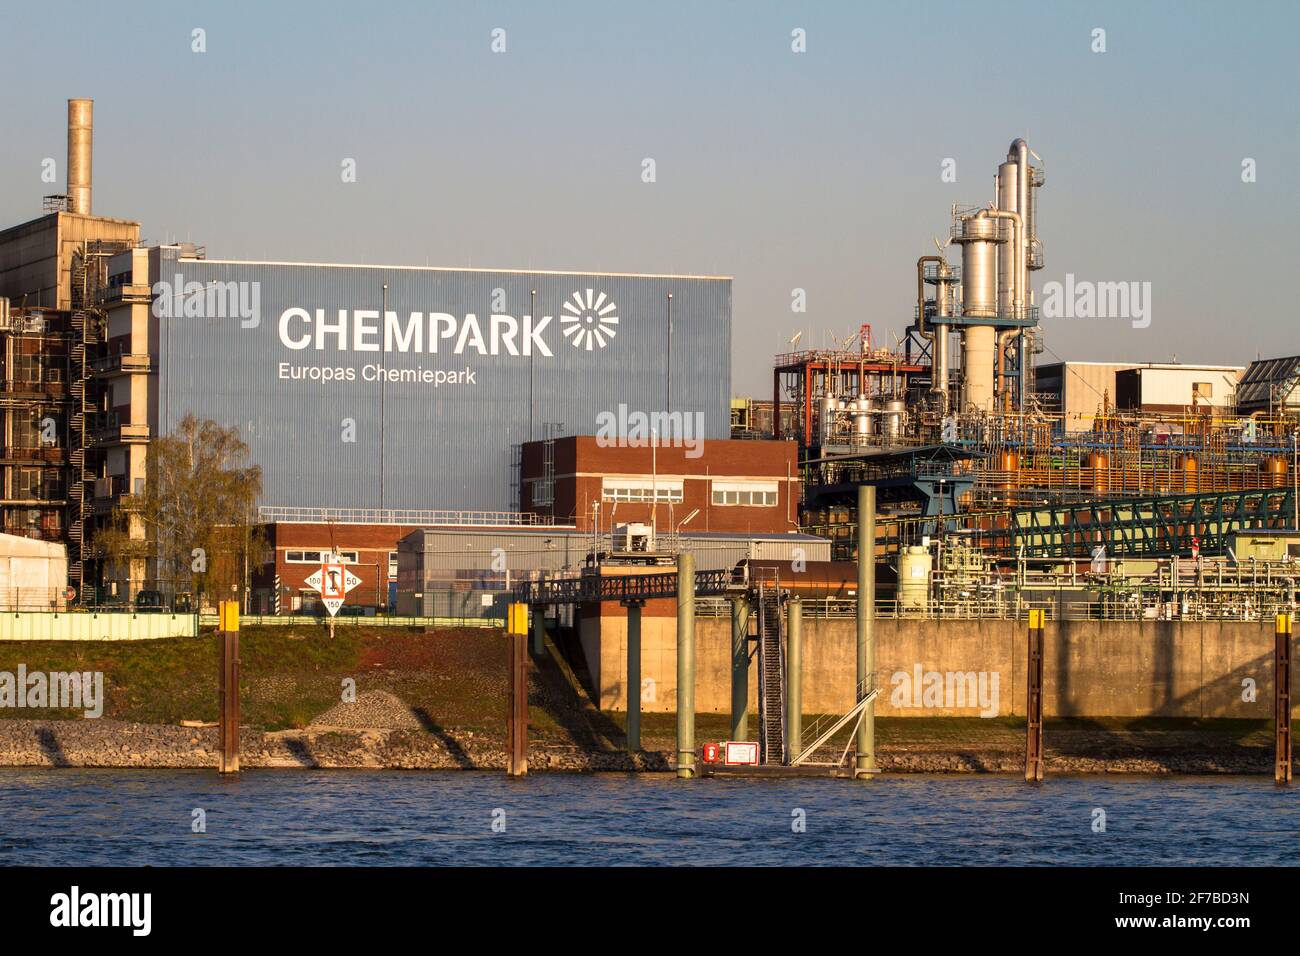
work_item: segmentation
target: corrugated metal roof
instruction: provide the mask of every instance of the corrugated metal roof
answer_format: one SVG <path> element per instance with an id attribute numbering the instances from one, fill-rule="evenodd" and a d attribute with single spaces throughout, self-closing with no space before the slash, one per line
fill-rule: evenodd
<path id="1" fill-rule="evenodd" d="M 1290 405 L 1296 403 L 1296 385 L 1300 375 L 1300 356 L 1253 361 L 1240 378 L 1237 389 L 1237 400 L 1238 408 L 1249 411 L 1267 409 L 1276 404 Z M 1286 395 L 1278 394 L 1285 388 Z"/>

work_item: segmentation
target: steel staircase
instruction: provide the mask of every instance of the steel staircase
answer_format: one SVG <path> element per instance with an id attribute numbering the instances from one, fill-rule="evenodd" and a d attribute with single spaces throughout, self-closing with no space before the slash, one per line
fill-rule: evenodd
<path id="1" fill-rule="evenodd" d="M 782 601 L 779 588 L 773 583 L 759 581 L 756 593 L 758 637 L 760 744 L 760 759 L 763 764 L 780 764 L 784 762 L 785 714 L 785 667 L 783 641 Z"/>

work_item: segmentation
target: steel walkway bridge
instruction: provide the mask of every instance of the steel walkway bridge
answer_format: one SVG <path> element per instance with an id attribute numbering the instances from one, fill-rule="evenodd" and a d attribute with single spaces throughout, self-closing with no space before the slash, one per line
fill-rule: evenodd
<path id="1" fill-rule="evenodd" d="M 658 598 L 675 598 L 677 594 L 678 575 L 674 572 L 627 575 L 588 576 L 524 583 L 516 586 L 515 601 L 535 606 L 574 604 L 609 601 L 638 602 Z M 745 582 L 729 569 L 702 570 L 695 573 L 695 595 L 700 596 L 719 596 L 745 587 Z"/>
<path id="2" fill-rule="evenodd" d="M 1099 544 L 1105 546 L 1108 557 L 1168 557 L 1192 552 L 1194 541 L 1204 555 L 1226 554 L 1230 535 L 1236 531 L 1292 528 L 1295 520 L 1296 496 L 1291 486 L 1271 489 L 1095 500 L 1071 505 L 967 515 L 960 523 L 972 544 L 996 553 L 1034 558 L 1088 557 Z"/>

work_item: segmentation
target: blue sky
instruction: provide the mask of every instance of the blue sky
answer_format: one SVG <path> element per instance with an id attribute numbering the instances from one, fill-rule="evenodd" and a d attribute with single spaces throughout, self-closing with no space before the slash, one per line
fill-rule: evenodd
<path id="1" fill-rule="evenodd" d="M 1292 3 L 576 3 L 7 3 L 0 41 L 0 114 L 6 119 L 0 156 L 0 224 L 40 214 L 42 158 L 57 158 L 62 189 L 66 97 L 96 99 L 95 212 L 139 220 L 149 240 L 194 239 L 214 257 L 734 275 L 733 392 L 768 395 L 772 358 L 798 329 L 809 346 L 870 322 L 883 340 L 910 321 L 915 262 L 947 228 L 950 204 L 991 200 L 992 177 L 1012 138 L 1024 136 L 1047 164 L 1039 224 L 1047 263 L 1034 285 L 1065 278 L 1152 283 L 1152 325 L 1136 330 L 1123 320 L 1045 319 L 1046 358 L 1245 363 L 1257 355 L 1300 353 L 1290 250 L 1300 204 L 1299 5 Z M 191 53 L 191 30 L 206 30 L 207 53 Z M 793 288 L 807 290 L 807 313 L 791 312 Z M 957 183 L 940 181 L 943 159 L 957 160 Z M 807 53 L 790 51 L 792 29 L 806 30 Z M 492 29 L 505 29 L 507 53 L 490 51 Z M 343 159 L 356 159 L 357 182 L 341 182 Z M 1242 183 L 1241 161 L 1256 160 L 1257 182 Z M 655 159 L 657 182 L 641 182 L 643 158 Z M 1092 30 L 1106 30 L 1106 53 L 1092 53 Z"/>

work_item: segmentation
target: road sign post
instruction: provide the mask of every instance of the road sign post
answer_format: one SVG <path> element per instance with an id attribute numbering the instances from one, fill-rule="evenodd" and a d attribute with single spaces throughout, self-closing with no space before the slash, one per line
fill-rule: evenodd
<path id="1" fill-rule="evenodd" d="M 329 615 L 329 636 L 334 637 L 334 618 L 345 601 L 347 594 L 361 583 L 360 578 L 348 569 L 336 555 L 331 555 L 316 572 L 307 578 L 305 583 L 320 594 L 322 602 Z"/>

